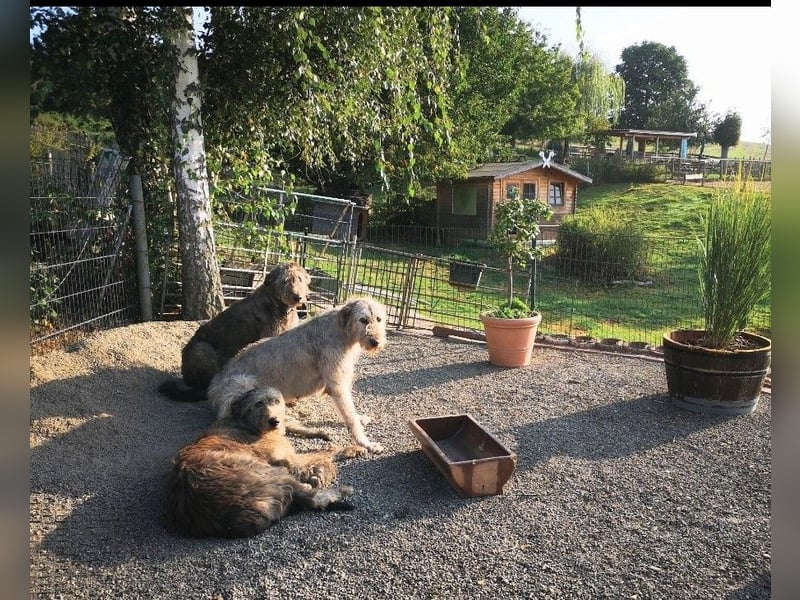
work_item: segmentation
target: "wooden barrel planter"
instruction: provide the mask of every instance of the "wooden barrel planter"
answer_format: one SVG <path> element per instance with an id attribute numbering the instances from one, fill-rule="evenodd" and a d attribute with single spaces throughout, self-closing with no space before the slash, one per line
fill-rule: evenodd
<path id="1" fill-rule="evenodd" d="M 752 349 L 723 350 L 711 349 L 696 345 L 705 334 L 704 330 L 677 330 L 663 335 L 663 351 L 668 391 L 675 404 L 690 411 L 714 414 L 742 415 L 752 413 L 756 408 L 771 361 L 771 342 L 768 338 L 745 332 L 737 334 L 752 344 Z"/>

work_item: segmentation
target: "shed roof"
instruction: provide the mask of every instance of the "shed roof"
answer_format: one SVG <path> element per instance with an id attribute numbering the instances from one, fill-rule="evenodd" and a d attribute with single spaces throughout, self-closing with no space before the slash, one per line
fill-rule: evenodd
<path id="1" fill-rule="evenodd" d="M 667 131 L 657 130 L 635 129 L 608 129 L 604 134 L 617 137 L 663 138 L 664 139 L 681 139 L 696 138 L 698 134 L 695 132 L 689 132 Z"/>
<path id="2" fill-rule="evenodd" d="M 543 167 L 545 161 L 539 160 L 533 160 L 529 161 L 494 163 L 486 163 L 468 172 L 467 179 L 481 179 L 486 178 L 501 179 L 531 170 Z M 586 183 L 592 183 L 592 179 L 563 165 L 553 162 L 547 168 L 552 168 L 560 172 Z"/>

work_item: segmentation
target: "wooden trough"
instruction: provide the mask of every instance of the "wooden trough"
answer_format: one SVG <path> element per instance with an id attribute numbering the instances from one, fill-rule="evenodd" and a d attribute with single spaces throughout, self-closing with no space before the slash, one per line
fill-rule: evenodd
<path id="1" fill-rule="evenodd" d="M 469 414 L 453 414 L 434 417 L 413 419 L 408 421 L 411 430 L 420 443 L 423 451 L 456 490 L 464 497 L 470 497 L 502 494 L 503 485 L 507 482 L 516 467 L 517 455 L 510 451 Z"/>

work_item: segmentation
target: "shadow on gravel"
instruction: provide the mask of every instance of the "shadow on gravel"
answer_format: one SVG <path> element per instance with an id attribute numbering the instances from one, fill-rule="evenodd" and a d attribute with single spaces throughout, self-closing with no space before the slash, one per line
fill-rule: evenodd
<path id="1" fill-rule="evenodd" d="M 90 565 L 117 565 L 134 558 L 165 558 L 173 553 L 163 539 L 167 535 L 158 521 L 160 483 L 171 457 L 183 445 L 193 440 L 211 421 L 211 414 L 204 403 L 176 403 L 160 396 L 155 387 L 168 375 L 156 369 L 142 367 L 124 370 L 104 369 L 90 375 L 49 382 L 31 389 L 30 512 L 31 539 L 44 538 L 42 546 L 44 550 Z"/>
<path id="2" fill-rule="evenodd" d="M 624 400 L 568 415 L 521 425 L 508 431 L 516 437 L 519 458 L 517 469 L 530 468 L 555 456 L 566 456 L 590 459 L 620 458 L 636 454 L 686 438 L 701 430 L 719 425 L 737 417 L 733 416 L 714 416 L 691 413 L 673 406 L 665 394 L 645 396 L 631 400 Z"/>
<path id="3" fill-rule="evenodd" d="M 409 372 L 397 371 L 382 373 L 370 374 L 368 379 L 360 379 L 355 382 L 355 389 L 359 390 L 368 388 L 379 389 L 382 396 L 392 396 L 406 393 L 411 389 L 430 389 L 454 381 L 464 382 L 486 376 L 498 371 L 498 367 L 492 365 L 487 360 L 473 361 L 453 361 L 453 362 L 433 367 L 415 368 Z"/>
<path id="4" fill-rule="evenodd" d="M 751 581 L 741 588 L 732 592 L 725 597 L 725 600 L 746 600 L 754 598 L 766 598 L 770 597 L 771 591 L 771 575 L 768 571 L 758 575 Z"/>

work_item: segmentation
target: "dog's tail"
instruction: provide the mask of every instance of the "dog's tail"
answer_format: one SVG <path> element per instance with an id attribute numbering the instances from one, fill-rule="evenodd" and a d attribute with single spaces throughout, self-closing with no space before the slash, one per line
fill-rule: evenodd
<path id="1" fill-rule="evenodd" d="M 206 400 L 206 391 L 191 387 L 181 380 L 177 379 L 173 379 L 162 382 L 157 388 L 160 393 L 176 401 L 189 402 L 194 402 Z"/>

